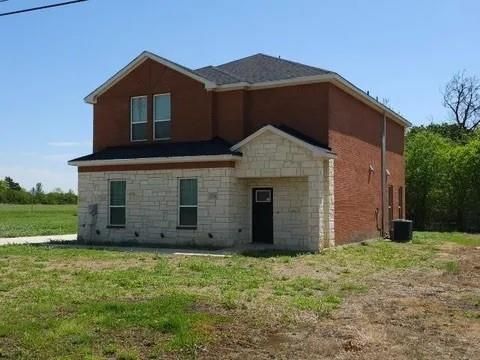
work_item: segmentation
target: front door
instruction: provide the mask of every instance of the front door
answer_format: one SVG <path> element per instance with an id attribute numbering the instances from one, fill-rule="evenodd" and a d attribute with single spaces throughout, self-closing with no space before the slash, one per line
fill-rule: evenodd
<path id="1" fill-rule="evenodd" d="M 273 244 L 273 188 L 254 188 L 252 191 L 252 239 L 254 243 L 268 243 Z"/>

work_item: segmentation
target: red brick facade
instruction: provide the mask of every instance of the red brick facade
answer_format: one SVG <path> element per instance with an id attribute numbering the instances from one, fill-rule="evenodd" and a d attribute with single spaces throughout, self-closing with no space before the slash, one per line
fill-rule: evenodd
<path id="1" fill-rule="evenodd" d="M 94 151 L 110 146 L 130 144 L 130 97 L 148 95 L 148 142 L 153 142 L 152 105 L 153 94 L 171 93 L 172 142 L 206 140 L 218 136 L 232 143 L 239 141 L 266 124 L 286 125 L 330 147 L 338 156 L 335 162 L 335 242 L 339 244 L 375 237 L 380 234 L 382 205 L 381 176 L 381 144 L 384 115 L 329 82 L 255 90 L 207 91 L 203 84 L 154 61 L 150 58 L 101 95 L 94 106 Z M 386 138 L 387 142 L 386 167 L 389 171 L 388 184 L 393 186 L 394 201 L 393 208 L 394 218 L 399 217 L 399 187 L 404 188 L 404 127 L 387 118 Z"/>
<path id="2" fill-rule="evenodd" d="M 329 145 L 337 155 L 335 162 L 335 222 L 336 242 L 340 244 L 378 236 L 381 226 L 382 195 L 381 174 L 381 144 L 383 124 L 383 115 L 367 106 L 341 90 L 333 86 L 330 90 L 330 98 L 329 119 L 330 126 Z M 403 160 L 404 128 L 394 123 L 391 119 L 387 119 L 386 141 L 387 145 L 386 168 L 390 174 L 387 179 L 387 185 L 392 185 L 394 189 L 394 218 L 398 218 L 398 187 L 404 188 L 404 164 Z"/>

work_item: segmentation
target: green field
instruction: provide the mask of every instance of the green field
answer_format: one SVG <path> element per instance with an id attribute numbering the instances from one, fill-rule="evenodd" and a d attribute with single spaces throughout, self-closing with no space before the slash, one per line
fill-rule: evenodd
<path id="1" fill-rule="evenodd" d="M 478 265 L 480 236 L 457 234 L 424 234 L 416 234 L 414 243 L 400 244 L 383 241 L 328 250 L 321 254 L 280 254 L 261 252 L 221 258 L 163 255 L 152 252 L 128 252 L 56 246 L 0 246 L 0 359 L 61 359 L 254 358 L 330 358 L 337 353 L 347 359 L 354 350 L 359 358 L 429 358 L 433 351 L 450 354 L 452 346 L 459 358 L 472 358 L 479 348 L 476 329 L 480 316 L 479 273 L 472 268 Z M 73 208 L 64 212 L 73 218 Z"/>
<path id="2" fill-rule="evenodd" d="M 0 204 L 0 238 L 5 237 L 33 236 L 40 235 L 51 235 L 72 234 L 77 232 L 77 205 L 22 205 Z"/>

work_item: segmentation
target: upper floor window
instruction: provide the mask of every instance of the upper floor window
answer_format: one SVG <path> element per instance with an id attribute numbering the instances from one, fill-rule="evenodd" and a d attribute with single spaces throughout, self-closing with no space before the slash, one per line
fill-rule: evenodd
<path id="1" fill-rule="evenodd" d="M 171 135 L 170 124 L 171 126 L 171 97 L 169 93 L 163 94 L 154 95 L 154 108 L 153 112 L 154 126 L 154 140 L 165 140 L 170 139 Z"/>
<path id="2" fill-rule="evenodd" d="M 142 141 L 147 140 L 147 132 L 146 134 L 147 126 L 147 96 L 140 96 L 136 97 L 131 97 L 131 141 Z"/>

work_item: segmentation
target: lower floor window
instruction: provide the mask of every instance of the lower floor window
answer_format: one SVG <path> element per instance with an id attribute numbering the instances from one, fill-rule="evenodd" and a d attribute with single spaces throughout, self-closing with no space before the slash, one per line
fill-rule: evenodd
<path id="1" fill-rule="evenodd" d="M 109 198 L 109 225 L 114 226 L 125 226 L 126 222 L 126 182 L 117 180 L 110 181 Z"/>
<path id="2" fill-rule="evenodd" d="M 190 227 L 197 227 L 198 207 L 198 198 L 197 179 L 179 179 L 179 226 Z"/>

